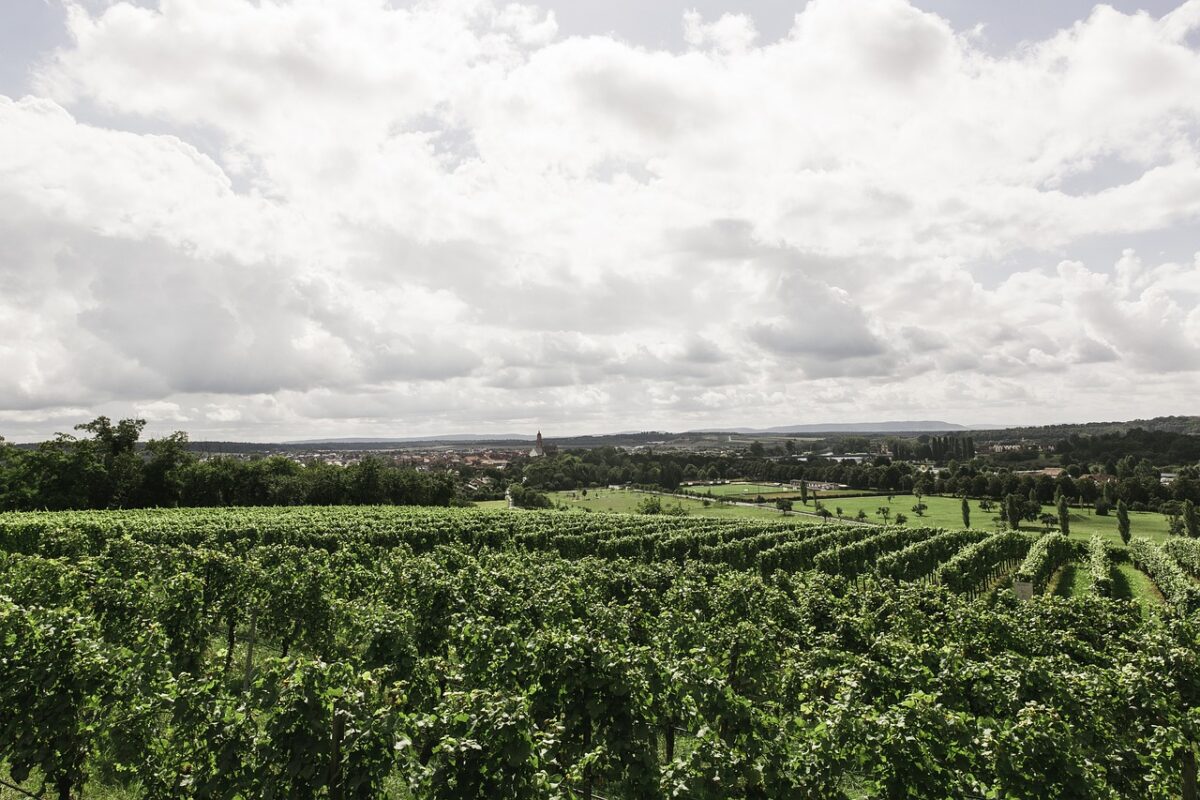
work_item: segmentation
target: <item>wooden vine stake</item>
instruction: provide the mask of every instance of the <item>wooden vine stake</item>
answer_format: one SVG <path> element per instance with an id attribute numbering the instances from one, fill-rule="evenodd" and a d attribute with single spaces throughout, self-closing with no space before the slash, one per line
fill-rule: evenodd
<path id="1" fill-rule="evenodd" d="M 248 690 L 251 678 L 253 665 L 253 653 L 256 640 L 256 632 L 257 610 L 256 608 L 251 611 L 249 622 L 249 627 L 247 639 L 247 645 L 242 691 L 244 693 Z"/>

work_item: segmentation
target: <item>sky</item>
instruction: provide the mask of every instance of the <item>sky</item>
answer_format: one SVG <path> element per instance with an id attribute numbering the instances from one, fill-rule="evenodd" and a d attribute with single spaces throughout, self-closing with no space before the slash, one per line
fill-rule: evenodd
<path id="1" fill-rule="evenodd" d="M 42 438 L 99 415 L 146 418 L 151 435 L 184 429 L 195 438 L 252 440 L 506 432 L 560 434 L 916 419 L 978 424 L 1037 424 L 1200 413 L 1200 1 L 1091 3 L 1020 0 L 744 0 L 549 2 L 317 0 L 5 0 L 0 15 L 0 434 L 15 442 Z"/>

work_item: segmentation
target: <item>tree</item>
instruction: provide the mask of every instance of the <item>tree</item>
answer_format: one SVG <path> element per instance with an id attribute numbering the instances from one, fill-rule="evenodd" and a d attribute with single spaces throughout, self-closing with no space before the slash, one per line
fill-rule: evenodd
<path id="1" fill-rule="evenodd" d="M 1194 503 L 1190 499 L 1184 501 L 1182 514 L 1186 535 L 1192 538 L 1200 537 L 1200 520 L 1197 519 L 1197 511 Z"/>
<path id="2" fill-rule="evenodd" d="M 1128 546 L 1131 537 L 1130 528 L 1130 521 L 1128 511 L 1124 500 L 1119 500 L 1117 504 L 1117 515 L 1118 531 L 1123 543 Z"/>
<path id="3" fill-rule="evenodd" d="M 902 513 L 898 513 L 895 518 L 895 524 L 902 525 L 907 523 L 907 517 Z"/>
<path id="4" fill-rule="evenodd" d="M 802 480 L 800 484 L 800 492 L 802 504 L 807 505 L 808 503 L 808 490 L 807 481 Z"/>
<path id="5" fill-rule="evenodd" d="M 779 499 L 774 503 L 778 509 L 783 512 L 788 512 L 792 511 L 793 503 L 790 499 Z"/>
<path id="6" fill-rule="evenodd" d="M 857 513 L 856 519 L 860 521 L 865 521 L 868 517 L 867 512 L 863 509 L 860 508 Z"/>
<path id="7" fill-rule="evenodd" d="M 114 426 L 108 417 L 101 416 L 90 422 L 76 425 L 75 430 L 92 434 L 91 440 L 75 440 L 74 445 L 77 450 L 88 450 L 99 460 L 100 468 L 92 471 L 88 481 L 88 505 L 95 508 L 118 508 L 130 505 L 135 501 L 142 475 L 142 463 L 136 452 L 137 442 L 146 423 L 139 419 L 123 419 Z"/>
<path id="8" fill-rule="evenodd" d="M 1044 531 L 1048 533 L 1058 520 L 1055 515 L 1047 513 L 1042 513 L 1038 519 L 1042 523 Z"/>
<path id="9" fill-rule="evenodd" d="M 183 484 L 183 471 L 196 460 L 188 450 L 188 435 L 183 432 L 177 432 L 161 439 L 152 439 L 147 442 L 146 449 L 149 456 L 143 467 L 143 479 L 141 488 L 143 504 L 151 506 L 179 506 Z"/>
<path id="10" fill-rule="evenodd" d="M 1061 531 L 1064 535 L 1069 535 L 1070 531 L 1069 510 L 1065 494 L 1060 494 L 1058 500 L 1057 509 L 1059 526 Z"/>
<path id="11" fill-rule="evenodd" d="M 549 497 L 533 489 L 514 483 L 509 488 L 509 493 L 514 506 L 520 508 L 548 508 L 552 506 Z"/>
<path id="12" fill-rule="evenodd" d="M 966 497 L 963 497 L 961 503 L 961 513 L 964 528 L 970 528 L 970 508 L 969 503 Z"/>
<path id="13" fill-rule="evenodd" d="M 889 520 L 891 514 L 890 507 L 883 506 L 878 508 L 877 507 L 876 515 L 882 517 L 885 524 L 887 524 Z"/>
<path id="14" fill-rule="evenodd" d="M 1173 536 L 1181 536 L 1186 534 L 1186 528 L 1183 519 L 1183 509 L 1182 504 L 1177 501 L 1169 500 L 1160 504 L 1159 511 L 1168 519 L 1168 524 L 1169 534 Z"/>
<path id="15" fill-rule="evenodd" d="M 647 514 L 652 515 L 661 514 L 663 511 L 661 500 L 657 495 L 649 495 L 642 499 L 636 506 L 635 512 L 639 514 Z"/>
<path id="16" fill-rule="evenodd" d="M 757 458 L 762 458 L 765 454 L 765 450 L 764 446 L 761 442 L 756 440 L 750 445 L 749 450 L 751 455 Z"/>
<path id="17" fill-rule="evenodd" d="M 1020 497 L 1014 493 L 1007 496 L 1005 504 L 1005 516 L 1011 530 L 1019 530 L 1021 518 L 1023 517 L 1023 504 Z"/>

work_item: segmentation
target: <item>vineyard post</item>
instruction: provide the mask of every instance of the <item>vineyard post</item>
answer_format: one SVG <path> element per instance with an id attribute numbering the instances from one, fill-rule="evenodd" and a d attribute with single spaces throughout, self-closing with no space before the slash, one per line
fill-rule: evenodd
<path id="1" fill-rule="evenodd" d="M 227 634 L 228 644 L 222 674 L 222 680 L 227 679 L 232 663 L 235 644 L 236 628 L 236 616 L 231 610 L 227 616 Z"/>
<path id="2" fill-rule="evenodd" d="M 1193 746 L 1189 740 L 1181 758 L 1181 796 L 1182 800 L 1197 800 L 1197 768 Z"/>
<path id="3" fill-rule="evenodd" d="M 591 715 L 585 710 L 582 721 L 583 731 L 583 747 L 585 758 L 591 752 L 592 744 L 592 724 Z M 593 786 L 591 765 L 585 765 L 583 773 L 583 796 L 585 800 L 593 800 Z M 586 710 L 590 704 L 590 689 L 585 688 L 583 706 Z"/>
<path id="4" fill-rule="evenodd" d="M 256 632 L 257 608 L 253 608 L 250 615 L 246 655 L 242 688 L 243 693 L 247 691 L 250 683 L 253 665 L 253 653 L 256 640 Z"/>
<path id="5" fill-rule="evenodd" d="M 335 702 L 333 707 L 330 754 L 330 761 L 328 767 L 327 784 L 331 800 L 343 800 L 344 792 L 342 784 L 341 763 L 341 746 L 344 738 L 345 718 Z"/>

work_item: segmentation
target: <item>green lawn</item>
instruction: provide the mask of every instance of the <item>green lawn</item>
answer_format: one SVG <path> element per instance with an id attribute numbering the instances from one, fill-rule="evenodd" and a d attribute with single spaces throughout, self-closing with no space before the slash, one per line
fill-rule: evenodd
<path id="1" fill-rule="evenodd" d="M 1114 596 L 1121 599 L 1132 599 L 1138 601 L 1142 608 L 1144 615 L 1149 615 L 1151 609 L 1161 607 L 1165 602 L 1161 593 L 1148 576 L 1128 563 L 1115 564 L 1114 574 Z M 1091 586 L 1091 576 L 1087 565 L 1073 562 L 1067 564 L 1052 577 L 1047 586 L 1046 594 L 1065 598 L 1086 596 Z"/>
<path id="2" fill-rule="evenodd" d="M 595 511 L 622 513 L 635 513 L 637 505 L 650 494 L 644 492 L 629 490 L 590 489 L 585 497 L 580 491 L 564 491 L 547 493 L 553 503 L 572 509 L 589 509 Z M 744 519 L 767 520 L 784 518 L 776 509 L 725 505 L 712 500 L 706 508 L 702 500 L 662 496 L 661 501 L 664 507 L 682 506 L 692 516 L 726 519 Z M 475 503 L 475 507 L 487 509 L 507 508 L 507 501 L 482 501 Z M 819 518 L 802 515 L 789 515 L 785 518 L 801 524 L 822 522 Z"/>
<path id="3" fill-rule="evenodd" d="M 699 485 L 680 487 L 684 491 L 705 494 L 710 494 L 714 497 L 725 497 L 752 500 L 759 494 L 764 496 L 784 494 L 791 495 L 799 495 L 799 488 L 784 484 L 736 482 L 727 484 L 707 485 Z"/>
<path id="4" fill-rule="evenodd" d="M 1120 563 L 1115 566 L 1113 576 L 1114 580 L 1113 589 L 1114 597 L 1137 600 L 1142 607 L 1144 616 L 1148 615 L 1152 608 L 1163 606 L 1165 602 L 1164 597 L 1148 575 L 1128 563 Z"/>
<path id="5" fill-rule="evenodd" d="M 680 491 L 701 494 L 710 494 L 714 497 L 723 497 L 733 499 L 753 501 L 759 495 L 769 500 L 780 498 L 799 498 L 801 494 L 800 487 L 788 484 L 736 482 L 727 484 L 683 486 Z M 839 496 L 859 496 L 868 493 L 857 489 L 838 489 L 834 490 L 810 490 L 810 496 L 830 497 Z"/>
<path id="6" fill-rule="evenodd" d="M 866 511 L 869 519 L 878 522 L 883 519 L 875 514 L 880 506 L 889 506 L 893 519 L 898 512 L 906 515 L 910 526 L 924 526 L 962 529 L 961 498 L 926 496 L 922 501 L 929 507 L 920 518 L 911 510 L 917 499 L 910 494 L 895 494 L 889 504 L 887 496 L 869 497 L 843 497 L 822 502 L 831 512 L 841 506 L 845 515 L 853 517 L 860 508 Z M 1115 513 L 1105 517 L 1089 514 L 1085 509 L 1071 508 L 1071 537 L 1087 540 L 1098 533 L 1115 544 L 1120 544 Z M 1149 512 L 1130 512 L 1132 535 L 1146 537 L 1157 542 L 1165 541 L 1168 536 L 1167 520 L 1163 515 Z M 993 519 L 999 512 L 995 509 L 988 513 L 979 509 L 979 500 L 970 500 L 971 528 L 986 530 L 996 528 Z M 1024 523 L 1021 529 L 1034 532 L 1043 530 L 1040 525 Z M 1053 513 L 1053 507 L 1048 505 L 1042 508 L 1047 513 Z"/>
<path id="7" fill-rule="evenodd" d="M 478 501 L 473 503 L 474 507 L 487 510 L 508 509 L 508 500 L 500 500 Z"/>
<path id="8" fill-rule="evenodd" d="M 1089 592 L 1091 585 L 1091 578 L 1088 566 L 1072 562 L 1065 565 L 1051 579 L 1047 586 L 1047 593 L 1059 597 L 1079 597 L 1084 596 Z"/>
<path id="9" fill-rule="evenodd" d="M 569 508 L 579 508 L 622 513 L 635 513 L 637 505 L 650 494 L 632 490 L 590 489 L 586 496 L 576 491 L 565 491 L 549 493 L 552 500 Z M 662 496 L 661 501 L 664 507 L 680 505 L 688 511 L 689 515 L 716 518 L 733 518 L 765 520 L 781 518 L 781 513 L 773 508 L 755 508 L 722 504 L 712 500 L 706 508 L 703 500 Z M 802 524 L 820 522 L 818 518 L 795 515 L 787 518 Z"/>
<path id="10" fill-rule="evenodd" d="M 883 522 L 875 511 L 882 506 L 889 506 L 893 522 L 896 513 L 906 514 L 908 525 L 958 529 L 963 528 L 959 498 L 928 496 L 922 500 L 929 507 L 921 518 L 911 510 L 917 499 L 909 494 L 895 494 L 890 502 L 886 496 L 822 498 L 822 503 L 831 513 L 840 507 L 845 518 L 854 518 L 860 508 L 865 510 L 870 521 Z M 590 489 L 586 496 L 576 491 L 549 492 L 552 501 L 570 508 L 581 508 L 622 513 L 633 513 L 637 505 L 648 494 L 632 490 Z M 662 497 L 664 505 L 680 504 L 692 515 L 705 517 L 767 519 L 781 517 L 780 512 L 771 507 L 753 508 L 720 504 L 714 500 L 705 508 L 701 499 Z M 1071 537 L 1088 541 L 1094 534 L 1100 534 L 1113 544 L 1120 545 L 1115 513 L 1103 518 L 1072 507 L 1071 512 Z M 1168 538 L 1167 520 L 1163 515 L 1149 512 L 1130 512 L 1132 534 L 1160 542 Z M 971 500 L 971 527 L 983 530 L 994 529 L 997 511 L 985 512 L 980 510 L 978 500 Z M 506 501 L 480 501 L 474 505 L 480 508 L 507 508 Z M 728 484 L 714 489 L 752 486 L 759 490 L 771 484 Z M 799 522 L 820 522 L 817 518 L 798 514 L 791 517 Z M 812 512 L 814 508 L 812 501 L 805 507 L 797 499 L 794 510 Z M 1043 530 L 1039 525 L 1024 523 L 1021 528 L 1034 533 Z M 735 500 L 752 499 L 759 491 L 749 498 L 726 494 L 725 499 Z M 1052 506 L 1046 505 L 1043 511 L 1052 512 Z"/>

